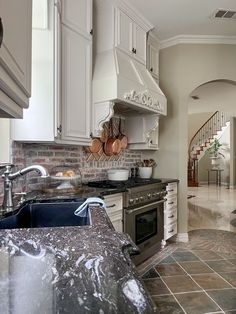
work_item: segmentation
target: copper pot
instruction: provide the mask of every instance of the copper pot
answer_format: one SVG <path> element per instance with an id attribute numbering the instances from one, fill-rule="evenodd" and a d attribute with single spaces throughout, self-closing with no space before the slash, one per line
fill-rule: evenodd
<path id="1" fill-rule="evenodd" d="M 114 138 L 113 131 L 113 126 L 112 119 L 109 123 L 109 136 L 110 136 L 104 146 L 104 152 L 107 156 L 118 155 L 121 150 L 121 143 L 119 139 L 115 137 Z"/>
<path id="2" fill-rule="evenodd" d="M 118 137 L 121 143 L 121 149 L 125 149 L 127 147 L 128 143 L 128 139 L 126 135 L 122 133 L 121 128 L 121 117 L 119 120 L 119 137 Z"/>
<path id="3" fill-rule="evenodd" d="M 101 149 L 102 145 L 102 143 L 99 138 L 92 138 L 91 143 L 91 145 L 89 146 L 84 147 L 85 151 L 89 153 L 96 153 Z"/>

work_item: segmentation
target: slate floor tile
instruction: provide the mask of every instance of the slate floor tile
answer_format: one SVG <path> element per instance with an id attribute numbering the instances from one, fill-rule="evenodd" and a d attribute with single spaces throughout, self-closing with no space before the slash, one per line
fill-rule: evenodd
<path id="1" fill-rule="evenodd" d="M 215 271 L 219 273 L 228 272 L 236 272 L 236 265 L 234 265 L 228 261 L 226 260 L 221 260 L 219 261 L 206 261 L 207 264 Z"/>
<path id="2" fill-rule="evenodd" d="M 144 283 L 147 289 L 151 295 L 163 295 L 170 294 L 170 292 L 166 286 L 160 278 L 156 278 L 154 279 L 146 279 L 145 278 Z"/>
<path id="3" fill-rule="evenodd" d="M 187 275 L 183 275 L 185 276 L 177 276 L 163 277 L 163 280 L 171 291 L 174 293 L 188 292 L 193 291 L 198 291 L 203 290 Z"/>
<path id="4" fill-rule="evenodd" d="M 231 286 L 223 279 L 218 275 L 214 273 L 210 274 L 196 275 L 192 275 L 192 278 L 205 290 L 212 289 L 216 289 L 231 288 Z"/>
<path id="5" fill-rule="evenodd" d="M 188 262 L 182 262 L 180 263 L 182 267 L 186 270 L 187 273 L 192 274 L 212 273 L 213 273 L 213 270 L 212 270 L 206 265 L 202 262 L 200 261 L 190 261 Z"/>
<path id="6" fill-rule="evenodd" d="M 235 287 L 236 287 L 236 272 L 231 272 L 227 273 L 220 273 L 221 276 L 225 279 L 232 285 Z"/>
<path id="7" fill-rule="evenodd" d="M 235 310 L 236 308 L 236 289 L 226 289 L 222 290 L 212 290 L 207 292 L 218 305 L 224 310 Z"/>
<path id="8" fill-rule="evenodd" d="M 187 251 L 183 252 L 176 252 L 172 253 L 172 257 L 177 261 L 179 262 L 180 261 L 198 261 L 199 259 L 198 257 L 191 252 Z"/>
<path id="9" fill-rule="evenodd" d="M 222 260 L 222 257 L 218 254 L 212 251 L 198 250 L 192 252 L 201 259 L 205 261 L 210 260 Z"/>
<path id="10" fill-rule="evenodd" d="M 179 302 L 186 312 L 188 314 L 200 314 L 214 312 L 220 311 L 220 308 L 207 296 L 205 292 L 189 292 L 191 293 L 175 294 L 175 296 Z"/>
<path id="11" fill-rule="evenodd" d="M 234 259 L 228 259 L 229 262 L 235 265 L 236 265 L 236 258 Z"/>
<path id="12" fill-rule="evenodd" d="M 175 260 L 170 256 L 168 256 L 162 260 L 161 261 L 159 264 L 168 264 L 175 263 Z"/>
<path id="13" fill-rule="evenodd" d="M 155 269 L 153 268 L 152 268 L 142 276 L 143 279 L 154 278 L 159 277 L 159 276 Z"/>
<path id="14" fill-rule="evenodd" d="M 166 296 L 153 296 L 152 298 L 157 308 L 157 313 L 164 314 L 184 314 L 184 313 L 180 306 L 173 296 L 172 295 L 168 295 Z"/>
<path id="15" fill-rule="evenodd" d="M 160 264 L 155 267 L 155 268 L 160 275 L 163 276 L 181 275 L 185 275 L 186 274 L 184 270 L 176 263 L 172 264 Z"/>

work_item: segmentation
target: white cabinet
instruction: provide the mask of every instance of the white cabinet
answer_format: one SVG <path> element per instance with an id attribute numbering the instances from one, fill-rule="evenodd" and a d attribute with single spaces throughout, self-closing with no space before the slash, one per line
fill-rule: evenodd
<path id="1" fill-rule="evenodd" d="M 146 62 L 146 31 L 139 25 L 135 22 L 120 8 L 116 8 L 116 12 L 115 35 L 116 33 L 115 40 L 115 46 L 130 54 L 135 58 L 141 62 L 145 64 Z"/>
<path id="2" fill-rule="evenodd" d="M 23 112 L 22 108 L 27 108 L 29 103 L 29 99 L 31 92 L 31 45 L 32 23 L 32 0 L 11 1 L 7 0 L 0 0 L 0 12 L 2 35 L 2 42 L 0 50 L 0 117 L 13 117 L 18 118 L 22 117 Z"/>
<path id="3" fill-rule="evenodd" d="M 116 194 L 108 195 L 104 196 L 104 200 L 106 205 L 106 209 L 108 216 L 110 219 L 113 226 L 116 231 L 123 232 L 123 198 L 122 193 L 118 193 Z"/>
<path id="4" fill-rule="evenodd" d="M 92 1 L 88 0 L 75 0 L 58 2 L 58 6 L 54 7 L 54 0 L 49 0 L 49 25 L 47 30 L 33 30 L 33 60 L 32 65 L 33 69 L 33 91 L 31 100 L 30 109 L 25 114 L 23 121 L 14 121 L 12 124 L 12 136 L 14 140 L 40 142 L 54 142 L 64 144 L 88 145 L 90 141 L 91 124 L 92 114 L 91 88 L 92 74 L 92 37 L 90 33 L 92 26 Z M 42 49 L 42 47 L 47 47 L 47 49 Z"/>
<path id="5" fill-rule="evenodd" d="M 61 133 L 61 139 L 67 141 L 76 141 L 85 143 L 90 140 L 91 124 L 91 88 L 92 72 L 91 74 L 92 66 L 92 41 L 80 34 L 63 25 L 62 26 L 62 72 L 61 108 L 61 126 L 62 124 Z"/>
<path id="6" fill-rule="evenodd" d="M 150 32 L 148 37 L 147 44 L 147 68 L 150 72 L 154 79 L 159 83 L 159 43 L 157 38 L 151 33 Z"/>
<path id="7" fill-rule="evenodd" d="M 164 234 L 163 245 L 165 245 L 167 239 L 168 239 L 174 235 L 177 234 L 177 209 L 178 211 L 177 204 L 177 182 L 173 182 L 168 184 L 167 183 L 166 190 L 167 194 L 166 197 L 167 201 L 165 202 L 164 215 Z"/>

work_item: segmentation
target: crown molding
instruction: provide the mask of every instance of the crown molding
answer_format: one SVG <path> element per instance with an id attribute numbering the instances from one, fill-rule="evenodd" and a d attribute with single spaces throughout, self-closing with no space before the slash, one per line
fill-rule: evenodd
<path id="1" fill-rule="evenodd" d="M 147 32 L 152 29 L 155 27 L 138 11 L 129 3 L 129 5 L 126 1 L 128 0 L 116 0 L 116 5 L 121 9 L 133 20 L 138 24 Z"/>
<path id="2" fill-rule="evenodd" d="M 172 37 L 168 39 L 160 41 L 160 49 L 168 48 L 169 47 L 180 44 L 236 44 L 236 36 L 227 36 L 207 35 L 177 35 L 179 36 Z"/>

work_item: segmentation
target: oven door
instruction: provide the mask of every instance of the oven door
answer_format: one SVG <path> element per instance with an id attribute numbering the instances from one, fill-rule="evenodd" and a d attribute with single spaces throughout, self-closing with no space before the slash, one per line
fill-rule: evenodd
<path id="1" fill-rule="evenodd" d="M 161 241 L 164 237 L 164 205 L 165 199 L 155 202 L 135 208 L 131 209 L 125 209 L 124 220 L 124 231 L 130 235 L 132 239 L 139 248 L 143 256 L 148 249 L 149 251 L 144 258 L 144 259 L 155 253 L 150 249 L 154 246 L 161 246 Z"/>

